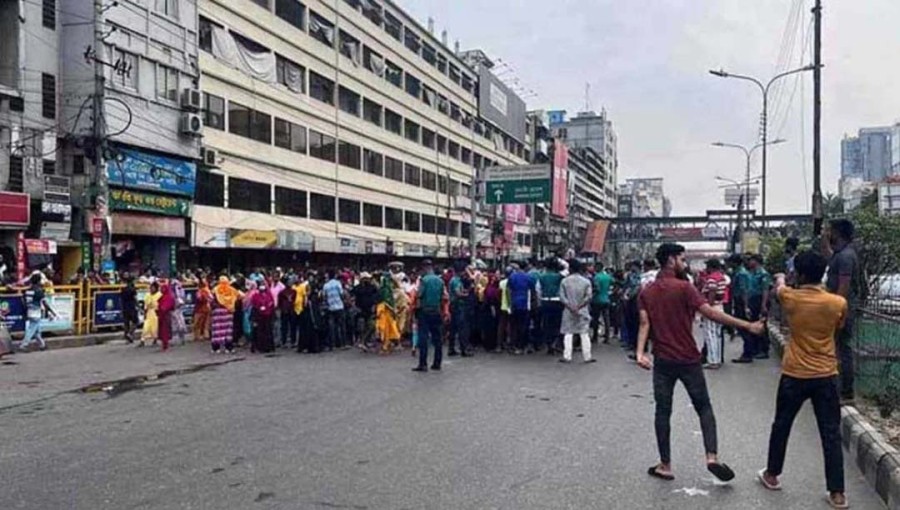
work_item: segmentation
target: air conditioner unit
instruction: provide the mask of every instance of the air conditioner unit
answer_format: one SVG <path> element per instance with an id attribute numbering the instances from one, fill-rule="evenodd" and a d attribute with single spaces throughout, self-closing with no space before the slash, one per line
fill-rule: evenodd
<path id="1" fill-rule="evenodd" d="M 211 167 L 215 167 L 219 165 L 217 163 L 218 159 L 218 154 L 217 150 L 211 148 L 203 147 L 201 149 L 201 159 L 204 166 Z"/>
<path id="2" fill-rule="evenodd" d="M 192 88 L 187 88 L 182 91 L 181 98 L 181 108 L 190 111 L 199 111 L 202 106 L 202 100 L 201 93 L 199 90 Z"/>
<path id="3" fill-rule="evenodd" d="M 183 134 L 193 136 L 200 136 L 203 125 L 201 116 L 194 113 L 182 113 L 180 120 L 180 132 Z"/>

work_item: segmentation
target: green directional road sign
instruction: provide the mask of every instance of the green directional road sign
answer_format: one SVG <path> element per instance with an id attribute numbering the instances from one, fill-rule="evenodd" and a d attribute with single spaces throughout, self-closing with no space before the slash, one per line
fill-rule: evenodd
<path id="1" fill-rule="evenodd" d="M 488 181 L 486 184 L 486 202 L 489 204 L 516 204 L 539 203 L 546 203 L 551 201 L 551 184 L 549 179 L 536 179 L 532 180 L 506 181 Z"/>
<path id="2" fill-rule="evenodd" d="M 551 175 L 549 165 L 529 165 L 527 166 L 499 166 L 485 168 L 485 195 L 487 204 L 517 204 L 546 203 L 550 202 L 552 196 Z"/>

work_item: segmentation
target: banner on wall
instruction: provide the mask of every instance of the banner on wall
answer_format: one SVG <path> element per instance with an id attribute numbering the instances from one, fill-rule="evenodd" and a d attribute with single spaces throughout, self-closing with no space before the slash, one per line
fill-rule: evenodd
<path id="1" fill-rule="evenodd" d="M 252 230 L 246 230 L 230 229 L 229 234 L 230 238 L 229 243 L 230 247 L 235 248 L 252 248 L 256 249 L 265 248 L 274 248 L 278 242 L 278 236 L 276 231 Z"/>
<path id="2" fill-rule="evenodd" d="M 554 146 L 552 180 L 552 196 L 551 213 L 555 216 L 562 218 L 566 218 L 568 213 L 568 147 L 560 141 L 556 140 Z"/>
<path id="3" fill-rule="evenodd" d="M 608 220 L 596 220 L 591 223 L 587 232 L 583 247 L 583 252 L 587 253 L 600 254 L 604 253 L 606 236 L 610 223 Z"/>
<path id="4" fill-rule="evenodd" d="M 46 332 L 62 332 L 74 330 L 75 294 L 58 293 L 47 295 L 46 298 L 49 305 L 57 314 L 55 318 L 46 317 L 41 320 L 41 329 Z M 0 320 L 10 332 L 24 332 L 26 319 L 26 308 L 24 296 L 20 294 L 1 294 L 0 299 Z"/>

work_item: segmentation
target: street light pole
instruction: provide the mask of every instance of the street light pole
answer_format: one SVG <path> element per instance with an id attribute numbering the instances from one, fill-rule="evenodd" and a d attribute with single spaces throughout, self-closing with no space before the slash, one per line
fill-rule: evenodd
<path id="1" fill-rule="evenodd" d="M 765 84 L 754 77 L 729 73 L 722 70 L 710 70 L 709 73 L 715 76 L 723 78 L 734 78 L 752 82 L 758 86 L 762 94 L 763 105 L 762 120 L 763 118 L 762 133 L 762 213 L 763 217 L 762 222 L 763 232 L 767 227 L 767 158 L 768 132 L 768 120 L 767 116 L 768 102 L 768 94 L 772 84 L 780 79 L 793 74 L 818 69 L 815 65 L 808 65 L 803 67 L 784 72 L 777 75 L 772 78 Z"/>
<path id="2" fill-rule="evenodd" d="M 749 148 L 743 145 L 719 142 L 715 142 L 711 145 L 718 147 L 739 149 L 745 154 L 746 160 L 746 170 L 744 204 L 748 212 L 750 201 L 751 161 L 753 153 L 758 149 L 763 148 L 763 163 L 762 178 L 764 183 L 766 174 L 765 163 L 766 146 L 770 145 L 774 145 L 787 142 L 785 139 L 777 139 L 770 142 L 766 140 L 762 143 L 757 144 Z M 746 226 L 749 230 L 750 219 L 750 215 L 746 214 Z M 765 197 L 765 184 L 763 185 L 763 197 Z M 765 218 L 765 209 L 763 209 L 763 215 Z"/>

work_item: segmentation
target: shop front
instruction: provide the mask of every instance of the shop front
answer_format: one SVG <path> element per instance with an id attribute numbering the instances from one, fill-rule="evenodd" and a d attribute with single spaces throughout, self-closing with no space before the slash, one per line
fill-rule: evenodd
<path id="1" fill-rule="evenodd" d="M 25 276 L 26 268 L 25 233 L 29 226 L 30 220 L 30 196 L 24 193 L 0 192 L 0 283 L 11 277 L 19 279 Z"/>

